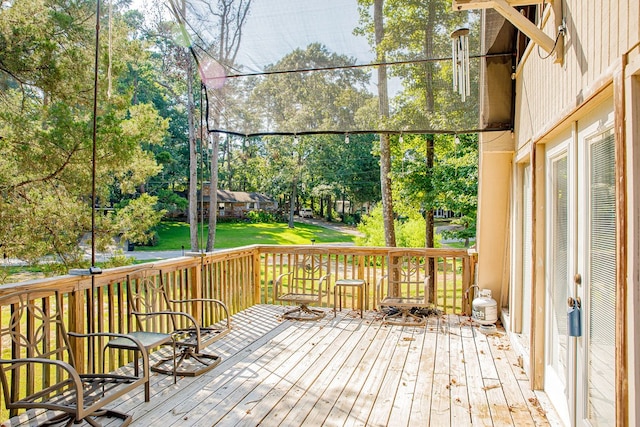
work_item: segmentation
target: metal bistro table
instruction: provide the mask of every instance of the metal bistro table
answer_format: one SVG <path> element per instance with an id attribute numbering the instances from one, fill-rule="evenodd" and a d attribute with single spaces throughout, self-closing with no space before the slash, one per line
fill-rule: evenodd
<path id="1" fill-rule="evenodd" d="M 336 315 L 336 310 L 338 298 L 339 298 L 339 309 L 342 310 L 342 294 L 345 288 L 356 288 L 358 291 L 358 305 L 360 310 L 361 318 L 363 318 L 363 311 L 369 307 L 365 307 L 365 295 L 367 295 L 367 281 L 360 279 L 340 279 L 335 282 L 334 289 L 334 318 Z"/>

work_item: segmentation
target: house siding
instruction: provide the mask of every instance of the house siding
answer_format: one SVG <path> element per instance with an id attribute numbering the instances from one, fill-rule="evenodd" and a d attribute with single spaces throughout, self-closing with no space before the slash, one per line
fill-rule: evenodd
<path id="1" fill-rule="evenodd" d="M 516 71 L 516 109 L 514 122 L 518 148 L 522 148 L 528 141 L 538 141 L 612 80 L 613 68 L 619 65 L 620 58 L 634 47 L 639 41 L 640 11 L 637 1 L 582 1 L 570 0 L 562 3 L 567 31 L 563 46 L 564 60 L 562 64 L 555 63 L 553 56 L 543 59 L 547 54 L 535 45 L 530 44 L 524 57 Z M 549 5 L 545 15 L 543 32 L 555 39 L 557 26 L 562 20 L 554 18 L 553 9 Z"/>
<path id="2" fill-rule="evenodd" d="M 497 140 L 493 134 L 481 134 L 480 139 L 481 168 L 489 168 L 482 174 L 503 170 L 499 177 L 511 183 L 510 190 L 496 189 L 491 181 L 479 182 L 478 250 L 479 254 L 478 285 L 501 290 L 498 299 L 503 303 L 518 292 L 521 280 L 518 275 L 523 257 L 529 256 L 532 262 L 533 299 L 532 332 L 525 364 L 535 389 L 544 389 L 545 337 L 545 280 L 546 187 L 545 152 L 548 144 L 576 137 L 570 145 L 580 142 L 575 135 L 582 119 L 601 107 L 615 115 L 616 143 L 616 179 L 621 186 L 617 200 L 618 210 L 618 295 L 616 314 L 620 320 L 616 330 L 616 425 L 640 425 L 640 371 L 640 349 L 637 307 L 640 303 L 640 217 L 638 178 L 640 171 L 640 41 L 640 2 L 636 0 L 616 1 L 612 0 L 590 1 L 568 0 L 547 5 L 539 17 L 542 30 L 554 40 L 563 15 L 568 33 L 560 45 L 565 54 L 561 63 L 530 42 L 514 72 L 515 81 L 501 80 L 504 86 L 514 82 L 513 146 L 510 157 L 496 153 L 510 151 L 504 137 Z M 522 237 L 517 235 L 522 216 L 517 207 L 523 197 L 533 197 L 534 209 L 532 223 L 532 254 L 524 254 L 513 247 L 508 260 L 495 259 L 485 250 L 498 240 L 522 246 Z M 510 217 L 503 228 L 496 226 L 491 213 L 498 190 L 510 202 Z M 491 110 L 491 104 L 506 102 L 506 98 L 490 87 L 495 84 L 496 75 L 483 78 L 489 87 L 481 95 L 484 115 Z M 523 195 L 522 180 L 518 178 L 518 168 L 531 167 L 533 172 L 530 194 Z M 515 328 L 514 316 L 522 315 L 522 309 L 512 303 L 504 319 L 505 326 Z M 509 268 L 508 283 L 494 284 L 498 278 L 495 269 Z M 502 149 L 494 147 L 498 141 L 504 141 Z M 508 174 L 504 168 L 509 162 L 512 168 Z"/>

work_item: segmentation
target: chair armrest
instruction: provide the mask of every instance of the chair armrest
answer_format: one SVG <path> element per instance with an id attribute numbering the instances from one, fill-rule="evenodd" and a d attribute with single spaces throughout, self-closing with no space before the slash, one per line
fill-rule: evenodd
<path id="1" fill-rule="evenodd" d="M 221 306 L 224 311 L 226 315 L 226 320 L 227 328 L 230 328 L 230 313 L 225 303 L 220 300 L 211 298 L 189 298 L 191 299 L 177 300 L 168 300 L 172 303 L 178 304 L 183 303 L 188 303 L 197 302 L 204 303 L 209 302 L 217 304 Z"/>
<path id="2" fill-rule="evenodd" d="M 141 318 L 160 316 L 164 315 L 169 316 L 179 316 L 186 317 L 196 330 L 199 337 L 200 331 L 200 325 L 194 317 L 188 313 L 180 311 L 168 311 L 164 311 L 150 312 L 146 313 L 133 311 L 130 313 Z M 174 324 L 174 329 L 179 329 L 175 323 Z"/>
<path id="3" fill-rule="evenodd" d="M 16 368 L 22 365 L 54 365 L 59 367 L 64 370 L 69 374 L 69 378 L 66 382 L 71 383 L 75 393 L 78 407 L 84 408 L 84 399 L 82 382 L 79 374 L 73 366 L 66 362 L 61 360 L 38 358 L 22 358 L 20 359 L 0 359 L 0 365 L 17 365 Z M 29 398 L 36 398 L 49 395 L 55 388 L 55 384 L 32 394 Z"/>
<path id="4" fill-rule="evenodd" d="M 381 288 L 383 281 L 389 277 L 389 276 L 390 275 L 386 274 L 382 276 L 378 279 L 376 286 L 376 288 L 378 291 L 379 292 Z"/>
<path id="5" fill-rule="evenodd" d="M 329 290 L 329 281 L 330 275 L 329 273 L 320 277 L 318 287 L 319 296 L 321 297 L 322 295 L 322 289 L 323 281 L 326 285 L 326 291 L 325 295 L 328 295 L 330 291 Z"/>
<path id="6" fill-rule="evenodd" d="M 276 299 L 282 293 L 281 291 L 282 281 L 284 277 L 288 276 L 292 276 L 294 272 L 287 272 L 289 273 L 284 273 L 279 275 L 276 279 L 274 286 L 275 293 Z"/>
<path id="7" fill-rule="evenodd" d="M 141 342 L 136 338 L 132 336 L 126 334 L 114 333 L 103 332 L 95 333 L 86 333 L 67 332 L 68 336 L 80 338 L 106 337 L 111 338 L 120 338 L 132 341 L 141 353 L 143 362 L 143 373 L 145 377 L 149 377 L 148 353 L 147 350 Z"/>
<path id="8" fill-rule="evenodd" d="M 386 278 L 387 280 L 389 276 L 390 275 L 386 274 L 379 278 L 376 284 L 375 295 L 375 301 L 379 304 L 382 299 L 382 284 Z"/>

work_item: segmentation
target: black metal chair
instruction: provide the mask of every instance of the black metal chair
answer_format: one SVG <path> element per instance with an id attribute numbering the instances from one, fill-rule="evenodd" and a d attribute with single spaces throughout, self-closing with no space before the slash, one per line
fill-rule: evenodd
<path id="1" fill-rule="evenodd" d="M 282 318 L 298 320 L 318 320 L 325 316 L 325 310 L 309 307 L 310 304 L 320 304 L 323 298 L 329 295 L 329 286 L 330 272 L 328 251 L 320 249 L 306 249 L 293 254 L 293 262 L 289 267 L 290 271 L 277 276 L 274 287 L 276 300 L 290 303 L 299 304 L 299 306 L 285 312 Z"/>
<path id="2" fill-rule="evenodd" d="M 146 349 L 135 339 L 122 334 L 104 333 L 93 333 L 89 334 L 67 333 L 62 314 L 64 301 L 60 293 L 56 292 L 54 302 L 50 296 L 40 297 L 27 291 L 8 295 L 3 298 L 12 304 L 10 320 L 0 330 L 0 335 L 3 345 L 10 344 L 12 357 L 8 359 L 0 359 L 0 377 L 6 407 L 14 417 L 20 410 L 49 410 L 58 412 L 41 425 L 59 424 L 64 422 L 68 425 L 85 421 L 94 426 L 100 426 L 99 420 L 110 422 L 115 418 L 122 421 L 121 425 L 126 427 L 131 421 L 131 415 L 105 409 L 106 405 L 123 396 L 138 387 L 149 384 L 149 369 Z M 129 340 L 142 355 L 143 365 L 141 375 L 131 375 L 125 368 L 108 373 L 84 373 L 85 368 L 76 365 L 69 337 L 78 338 L 78 345 L 84 345 L 82 338 L 94 341 L 85 347 L 94 353 L 92 357 L 97 357 L 96 349 L 104 342 L 113 339 Z M 148 387 L 145 387 L 145 400 L 149 401 Z"/>
<path id="3" fill-rule="evenodd" d="M 201 351 L 231 331 L 229 310 L 221 300 L 207 298 L 170 298 L 164 281 L 165 276 L 161 270 L 145 271 L 139 276 L 127 276 L 128 298 L 131 310 L 136 319 L 139 331 L 163 332 L 168 331 L 173 337 L 175 348 L 174 355 L 162 358 L 151 366 L 152 371 L 168 374 L 187 376 L 197 376 L 214 368 L 221 360 L 220 356 Z M 204 325 L 201 319 L 205 313 L 219 312 L 225 316 L 217 324 Z M 160 322 L 165 322 L 164 331 L 156 331 Z M 181 309 L 189 306 L 191 314 Z"/>

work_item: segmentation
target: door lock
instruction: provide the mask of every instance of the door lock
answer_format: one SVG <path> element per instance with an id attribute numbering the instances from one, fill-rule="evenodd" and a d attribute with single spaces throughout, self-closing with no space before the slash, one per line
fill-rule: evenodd
<path id="1" fill-rule="evenodd" d="M 569 306 L 567 317 L 568 335 L 574 337 L 579 337 L 582 335 L 581 314 L 581 302 L 579 297 L 574 298 L 570 296 L 567 301 Z"/>

